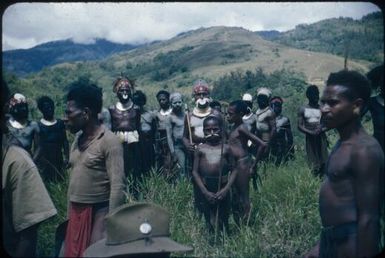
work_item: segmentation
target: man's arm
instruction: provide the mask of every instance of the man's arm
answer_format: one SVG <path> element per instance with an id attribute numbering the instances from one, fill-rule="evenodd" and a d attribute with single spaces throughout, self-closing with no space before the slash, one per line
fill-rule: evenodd
<path id="1" fill-rule="evenodd" d="M 33 161 L 35 162 L 40 158 L 41 154 L 41 148 L 40 141 L 39 137 L 40 129 L 37 123 L 36 122 L 32 122 L 34 123 L 33 140 L 33 150 L 34 148 L 33 157 Z"/>
<path id="2" fill-rule="evenodd" d="M 383 172 L 384 157 L 382 151 L 377 145 L 371 144 L 371 146 L 357 148 L 352 156 L 352 164 L 354 192 L 357 210 L 357 221 L 358 225 L 357 236 L 357 257 L 372 257 L 379 253 L 380 227 L 379 223 L 380 211 L 380 205 L 382 189 L 383 185 L 380 179 Z"/>
<path id="3" fill-rule="evenodd" d="M 172 155 L 175 152 L 172 134 L 172 130 L 173 125 L 172 122 L 171 115 L 167 117 L 165 121 L 166 133 L 168 146 Z"/>
<path id="4" fill-rule="evenodd" d="M 238 173 L 238 169 L 237 168 L 233 168 L 231 171 L 230 176 L 227 183 L 225 187 L 220 190 L 216 195 L 216 197 L 218 200 L 222 200 L 227 194 L 233 184 L 234 183 Z M 231 160 L 230 159 L 234 158 L 234 157 L 231 152 L 231 149 L 227 147 L 224 155 L 227 159 L 228 163 L 231 164 Z"/>
<path id="5" fill-rule="evenodd" d="M 124 203 L 125 203 L 126 179 L 124 171 L 123 151 L 123 147 L 117 137 L 110 139 L 106 139 L 105 144 L 105 160 L 106 168 L 110 181 L 110 188 L 109 209 L 110 211 Z"/>
<path id="6" fill-rule="evenodd" d="M 62 148 L 63 146 L 64 162 L 64 167 L 66 168 L 68 167 L 69 157 L 69 143 L 66 132 L 65 128 L 63 126 L 63 144 Z"/>
<path id="7" fill-rule="evenodd" d="M 293 135 L 292 133 L 290 120 L 288 118 L 287 123 L 285 126 L 285 131 L 287 142 L 288 146 L 287 144 L 288 150 L 291 150 L 293 147 Z"/>
<path id="8" fill-rule="evenodd" d="M 189 113 L 186 113 L 184 120 L 184 127 L 183 136 L 182 140 L 185 147 L 189 152 L 194 152 L 194 146 L 192 142 L 190 142 L 190 131 L 188 122 L 187 122 L 189 118 L 188 119 Z"/>
<path id="9" fill-rule="evenodd" d="M 267 121 L 269 125 L 270 131 L 270 135 L 269 140 L 270 138 L 269 142 L 271 142 L 271 140 L 275 137 L 276 131 L 276 118 L 274 112 L 271 112 L 271 116 L 268 117 L 268 121 Z"/>
<path id="10" fill-rule="evenodd" d="M 245 137 L 249 140 L 250 140 L 255 144 L 258 146 L 258 147 L 255 159 L 255 164 L 260 158 L 260 157 L 267 147 L 268 146 L 266 142 L 265 142 L 255 135 L 250 132 L 250 131 L 246 129 L 248 128 L 242 127 L 239 128 L 239 133 L 244 137 Z"/>

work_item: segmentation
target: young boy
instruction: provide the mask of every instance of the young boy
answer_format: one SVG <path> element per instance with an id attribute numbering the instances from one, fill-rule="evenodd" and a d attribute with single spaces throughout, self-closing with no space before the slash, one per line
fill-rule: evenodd
<path id="1" fill-rule="evenodd" d="M 212 233 L 217 225 L 220 230 L 224 227 L 228 232 L 228 223 L 230 204 L 230 196 L 229 191 L 236 177 L 236 171 L 230 172 L 230 166 L 232 157 L 229 146 L 223 143 L 222 134 L 222 127 L 221 120 L 215 116 L 209 116 L 203 120 L 203 130 L 205 139 L 205 143 L 198 145 L 194 155 L 194 161 L 192 175 L 199 190 L 195 196 L 195 202 L 200 204 L 207 224 L 210 231 Z"/>
<path id="2" fill-rule="evenodd" d="M 247 142 L 249 140 L 258 146 L 255 163 L 256 161 L 257 163 L 262 153 L 265 149 L 267 145 L 265 142 L 249 131 L 246 124 L 244 124 L 242 119 L 247 111 L 247 105 L 241 100 L 238 100 L 231 102 L 227 111 L 227 119 L 230 124 L 233 124 L 233 128 L 230 133 L 228 143 L 237 163 L 235 168 L 238 172 L 235 182 L 235 187 L 237 191 L 238 197 L 234 204 L 241 206 L 234 209 L 236 221 L 239 222 L 239 216 L 246 218 L 249 214 L 250 210 L 249 189 L 249 183 L 252 172 L 253 165 L 248 150 Z"/>

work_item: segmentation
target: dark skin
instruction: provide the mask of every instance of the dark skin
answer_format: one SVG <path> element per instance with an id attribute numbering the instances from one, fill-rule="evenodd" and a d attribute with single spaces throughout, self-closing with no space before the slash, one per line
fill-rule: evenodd
<path id="1" fill-rule="evenodd" d="M 289 126 L 284 127 L 287 140 L 288 150 L 292 149 L 293 147 L 293 136 L 290 124 Z M 282 111 L 282 103 L 280 102 L 275 102 L 271 104 L 271 106 L 273 110 L 276 115 L 276 117 L 279 117 L 281 115 Z"/>
<path id="2" fill-rule="evenodd" d="M 29 111 L 28 104 L 26 103 L 21 103 L 14 106 L 11 112 L 13 118 L 18 122 L 23 125 L 27 124 L 28 120 L 28 115 Z M 35 163 L 40 153 L 40 149 L 38 144 L 39 140 L 39 135 L 36 133 L 34 133 L 33 138 L 33 159 Z"/>
<path id="3" fill-rule="evenodd" d="M 204 142 L 204 138 L 199 137 L 192 132 L 192 142 L 190 142 L 189 136 L 189 132 L 188 127 L 189 127 L 187 123 L 187 116 L 185 117 L 184 128 L 183 139 L 183 143 L 187 151 L 191 153 L 194 153 L 195 149 L 195 146 L 200 143 Z M 194 100 L 196 101 L 200 99 L 209 98 L 209 96 L 208 92 L 201 92 L 194 94 Z M 203 106 L 197 105 L 197 108 L 205 109 L 208 108 L 208 103 L 207 106 Z"/>
<path id="4" fill-rule="evenodd" d="M 266 121 L 265 121 L 269 126 L 269 139 L 268 144 L 270 141 L 274 136 L 276 128 L 275 120 L 275 116 L 273 113 L 273 115 L 266 117 Z M 269 98 L 265 95 L 258 95 L 257 98 L 257 102 L 260 109 L 262 109 L 266 108 L 269 104 Z M 267 152 L 267 149 L 266 150 Z"/>
<path id="5" fill-rule="evenodd" d="M 52 104 L 48 102 L 44 102 L 40 111 L 42 112 L 44 120 L 51 121 L 51 122 L 55 121 L 54 114 L 55 109 L 53 104 L 52 106 Z M 69 157 L 69 144 L 66 135 L 65 136 L 63 146 L 64 155 L 65 159 L 64 160 L 64 166 L 66 167 L 68 163 Z"/>
<path id="6" fill-rule="evenodd" d="M 224 143 L 222 147 L 222 133 L 221 128 L 217 121 L 211 119 L 204 123 L 204 133 L 207 141 L 199 146 L 194 155 L 194 162 L 192 174 L 197 185 L 209 203 L 214 204 L 222 200 L 228 193 L 237 175 L 237 171 L 233 171 L 230 175 L 229 179 L 225 187 L 216 192 L 209 192 L 202 181 L 202 176 L 219 176 L 223 165 L 222 162 L 226 162 L 229 163 L 231 153 L 231 149 Z M 221 161 L 221 159 L 225 159 L 227 161 Z M 224 156 L 220 157 L 221 152 Z"/>
<path id="7" fill-rule="evenodd" d="M 320 126 L 316 128 L 312 129 L 307 126 L 304 118 L 305 107 L 301 107 L 299 110 L 297 118 L 298 118 L 298 127 L 299 131 L 304 132 L 302 133 L 313 135 L 315 136 L 320 134 L 321 132 L 326 131 L 326 128 L 321 128 Z M 308 106 L 311 108 L 318 109 L 320 108 L 319 103 L 319 95 L 317 94 L 310 94 L 312 95 L 308 96 L 308 101 L 309 99 Z"/>
<path id="8" fill-rule="evenodd" d="M 81 151 L 85 150 L 90 142 L 96 137 L 101 124 L 96 114 L 93 113 L 92 110 L 87 107 L 81 108 L 77 105 L 75 101 L 71 100 L 66 102 L 67 103 L 63 120 L 65 122 L 66 126 L 71 133 L 75 135 L 78 131 L 82 130 L 82 134 L 79 138 L 78 144 Z"/>
<path id="9" fill-rule="evenodd" d="M 369 136 L 362 126 L 359 117 L 364 102 L 360 97 L 352 101 L 343 94 L 350 89 L 339 85 L 330 85 L 325 88 L 321 101 L 321 109 L 326 128 L 334 128 L 338 131 L 340 144 L 330 156 L 325 179 L 321 186 L 319 198 L 320 204 L 320 218 L 323 226 L 337 225 L 350 222 L 357 222 L 357 233 L 349 235 L 345 240 L 337 243 L 338 257 L 372 257 L 379 252 L 380 228 L 379 222 L 380 206 L 384 192 L 383 180 L 384 156 L 380 146 L 373 137 Z M 318 244 L 304 257 L 318 257 L 319 244 Z"/>
<path id="10" fill-rule="evenodd" d="M 247 125 L 244 124 L 242 118 L 245 114 L 242 112 L 236 112 L 236 106 L 229 106 L 227 113 L 227 119 L 230 124 L 233 124 L 233 129 L 229 136 L 228 142 L 234 156 L 237 161 L 237 165 L 236 170 L 238 171 L 238 175 L 236 179 L 235 184 L 238 189 L 240 193 L 240 198 L 245 207 L 245 216 L 248 215 L 250 209 L 249 190 L 249 185 L 250 177 L 252 173 L 254 165 L 250 164 L 248 159 L 241 159 L 248 156 L 247 140 L 249 140 L 258 146 L 256 157 L 256 163 L 258 161 L 262 153 L 267 146 L 267 144 L 248 130 Z"/>
<path id="11" fill-rule="evenodd" d="M 114 110 L 110 110 L 111 118 L 111 131 L 132 131 L 137 130 L 140 123 L 140 115 L 136 112 L 129 112 L 129 116 L 125 113 L 116 109 Z M 132 104 L 131 88 L 128 85 L 124 85 L 119 88 L 116 94 L 123 108 L 129 108 Z"/>

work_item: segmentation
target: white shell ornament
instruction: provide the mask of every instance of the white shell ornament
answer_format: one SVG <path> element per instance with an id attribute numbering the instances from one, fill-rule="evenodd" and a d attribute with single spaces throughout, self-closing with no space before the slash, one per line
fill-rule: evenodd
<path id="1" fill-rule="evenodd" d="M 152 229 L 151 225 L 148 223 L 146 222 L 141 224 L 139 229 L 142 234 L 146 234 L 146 235 L 150 233 L 151 233 Z"/>

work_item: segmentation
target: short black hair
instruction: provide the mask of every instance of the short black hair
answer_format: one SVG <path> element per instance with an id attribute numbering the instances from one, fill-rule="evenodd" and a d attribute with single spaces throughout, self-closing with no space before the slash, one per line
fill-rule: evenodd
<path id="1" fill-rule="evenodd" d="M 335 73 L 331 73 L 328 78 L 326 84 L 327 88 L 328 86 L 341 85 L 349 89 L 342 94 L 352 101 L 358 98 L 362 98 L 364 102 L 364 106 L 367 103 L 370 97 L 371 90 L 370 87 L 370 83 L 366 77 L 359 73 L 355 71 L 342 70 Z"/>
<path id="2" fill-rule="evenodd" d="M 53 106 L 54 106 L 54 102 L 50 97 L 46 96 L 43 96 L 37 99 L 37 105 L 39 110 L 41 111 L 44 103 L 47 103 Z"/>
<path id="3" fill-rule="evenodd" d="M 166 95 L 169 100 L 170 94 L 168 91 L 164 90 L 161 90 L 157 92 L 159 93 L 156 94 L 156 98 L 158 98 L 158 96 L 164 94 L 162 95 Z"/>
<path id="4" fill-rule="evenodd" d="M 70 85 L 68 93 L 66 97 L 66 101 L 74 101 L 79 108 L 83 108 L 87 107 L 93 112 L 96 117 L 101 111 L 103 102 L 102 95 L 102 89 L 94 84 L 93 83 L 83 82 L 78 81 L 73 83 Z"/>
<path id="5" fill-rule="evenodd" d="M 147 98 L 145 94 L 140 90 L 139 90 L 135 91 L 135 92 L 132 97 L 133 101 L 134 104 L 140 106 L 144 106 L 146 104 Z"/>
<path id="6" fill-rule="evenodd" d="M 307 87 L 306 91 L 306 95 L 309 99 L 309 96 L 319 95 L 319 90 L 317 86 L 315 85 L 311 85 Z"/>
<path id="7" fill-rule="evenodd" d="M 204 119 L 203 122 L 203 127 L 205 127 L 205 126 L 208 122 L 208 121 L 212 120 L 217 122 L 220 127 L 222 127 L 222 118 L 221 120 L 218 116 L 212 115 L 210 115 Z"/>
<path id="8" fill-rule="evenodd" d="M 235 108 L 235 112 L 238 113 L 242 113 L 246 114 L 247 113 L 247 109 L 248 107 L 246 103 L 242 100 L 234 100 L 236 101 L 232 101 L 229 105 L 230 106 L 234 106 Z"/>
<path id="9" fill-rule="evenodd" d="M 385 86 L 383 85 L 384 79 L 384 64 L 380 64 L 382 65 L 377 66 L 368 72 L 366 76 L 368 76 L 367 77 L 371 83 L 371 87 L 374 89 L 376 89 L 380 86 Z"/>

